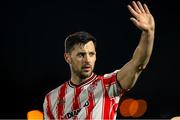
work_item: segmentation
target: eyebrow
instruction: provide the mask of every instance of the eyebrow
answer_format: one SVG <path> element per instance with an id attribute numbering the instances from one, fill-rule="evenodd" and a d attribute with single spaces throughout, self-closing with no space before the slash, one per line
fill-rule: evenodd
<path id="1" fill-rule="evenodd" d="M 85 52 L 79 52 L 76 54 L 84 54 L 82 55 L 87 54 L 86 52 Z M 97 52 L 93 51 L 92 51 L 88 52 L 89 53 L 94 53 L 95 54 Z"/>
<path id="2" fill-rule="evenodd" d="M 86 54 L 86 52 L 79 52 L 76 54 Z"/>

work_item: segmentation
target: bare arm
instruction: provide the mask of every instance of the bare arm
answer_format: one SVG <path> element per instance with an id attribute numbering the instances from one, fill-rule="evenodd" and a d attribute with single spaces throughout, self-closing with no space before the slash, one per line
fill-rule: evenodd
<path id="1" fill-rule="evenodd" d="M 149 10 L 146 4 L 143 4 L 143 5 L 138 1 L 139 2 L 134 2 L 133 0 L 132 5 L 128 5 L 128 8 L 133 17 L 129 19 L 135 24 L 135 26 L 139 28 L 142 32 L 139 43 L 137 47 L 134 52 L 132 59 L 120 69 L 117 74 L 117 79 L 122 87 L 123 88 L 125 89 L 132 88 L 136 82 L 137 79 L 142 71 L 146 66 L 149 61 L 152 51 L 153 47 L 154 37 L 155 26 L 154 19 Z"/>

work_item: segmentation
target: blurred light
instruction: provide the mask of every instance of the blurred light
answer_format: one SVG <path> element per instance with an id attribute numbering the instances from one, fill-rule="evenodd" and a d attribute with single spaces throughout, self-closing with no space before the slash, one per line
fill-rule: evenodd
<path id="1" fill-rule="evenodd" d="M 134 116 L 137 112 L 139 107 L 138 101 L 137 100 L 133 100 L 133 102 L 132 100 L 129 106 L 129 110 L 130 116 Z"/>
<path id="2" fill-rule="evenodd" d="M 29 111 L 27 114 L 27 120 L 43 120 L 43 113 L 41 111 L 37 110 L 31 110 L 33 111 Z"/>
<path id="3" fill-rule="evenodd" d="M 132 117 L 137 118 L 137 117 L 141 117 L 147 110 L 147 102 L 146 101 L 141 99 L 142 100 L 136 100 L 136 101 L 138 105 L 137 111 L 133 114 L 132 113 Z"/>
<path id="4" fill-rule="evenodd" d="M 129 109 L 130 107 L 131 102 L 135 100 L 131 98 L 127 98 L 129 99 L 125 99 L 120 105 L 120 109 L 119 107 L 121 115 L 125 117 L 130 117 L 131 116 L 130 113 Z"/>
<path id="5" fill-rule="evenodd" d="M 136 118 L 140 117 L 146 112 L 147 108 L 147 102 L 145 100 L 139 99 L 141 100 L 136 100 L 131 98 L 127 98 L 129 99 L 126 99 L 123 101 L 122 102 L 120 105 L 119 110 L 120 110 L 120 114 L 124 117 L 131 117 Z"/>

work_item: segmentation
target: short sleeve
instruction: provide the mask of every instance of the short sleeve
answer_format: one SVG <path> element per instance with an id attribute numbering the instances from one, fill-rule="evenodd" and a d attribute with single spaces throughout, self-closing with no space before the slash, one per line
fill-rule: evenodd
<path id="1" fill-rule="evenodd" d="M 103 79 L 103 81 L 109 96 L 112 97 L 122 96 L 125 92 L 124 88 L 123 90 L 120 84 L 117 80 L 117 72 L 120 70 L 117 70 L 113 72 L 108 74 L 104 74 Z"/>

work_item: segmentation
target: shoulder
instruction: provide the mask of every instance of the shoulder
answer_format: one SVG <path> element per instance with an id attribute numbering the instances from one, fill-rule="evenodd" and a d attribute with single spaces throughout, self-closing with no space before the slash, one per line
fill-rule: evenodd
<path id="1" fill-rule="evenodd" d="M 99 80 L 100 80 L 104 83 L 102 84 L 109 85 L 115 83 L 117 79 L 117 72 L 120 70 L 116 70 L 114 71 L 109 73 L 101 74 L 103 75 L 98 75 L 96 79 Z"/>
<path id="2" fill-rule="evenodd" d="M 66 82 L 62 84 L 54 89 L 47 93 L 45 97 L 57 97 L 62 86 L 66 85 L 68 83 Z"/>
<path id="3" fill-rule="evenodd" d="M 102 76 L 104 80 L 105 79 L 110 79 L 114 77 L 116 78 L 117 72 L 120 70 L 115 70 L 115 71 L 108 73 L 107 73 Z"/>
<path id="4" fill-rule="evenodd" d="M 116 76 L 116 75 L 119 70 L 117 70 L 113 71 L 114 72 L 104 74 L 104 76 L 103 77 L 107 79 L 108 78 L 113 77 L 111 76 Z"/>

